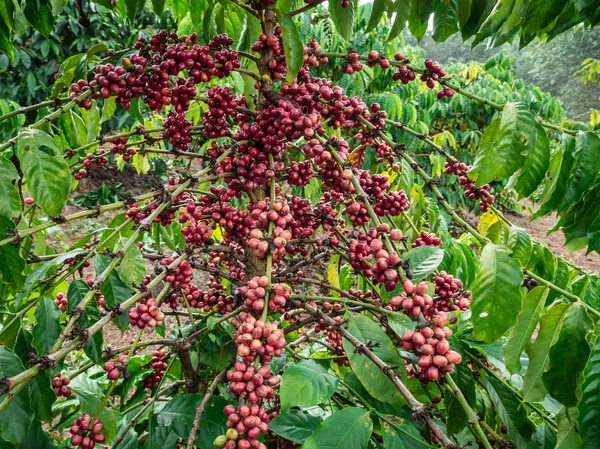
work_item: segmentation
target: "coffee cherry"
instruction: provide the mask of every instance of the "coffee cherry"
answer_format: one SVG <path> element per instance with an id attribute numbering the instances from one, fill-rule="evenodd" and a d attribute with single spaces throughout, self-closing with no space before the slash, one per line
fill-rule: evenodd
<path id="1" fill-rule="evenodd" d="M 68 386 L 71 380 L 68 376 L 62 377 L 60 372 L 53 379 L 52 383 L 52 387 L 54 391 L 57 396 L 69 397 L 73 394 L 72 390 Z"/>

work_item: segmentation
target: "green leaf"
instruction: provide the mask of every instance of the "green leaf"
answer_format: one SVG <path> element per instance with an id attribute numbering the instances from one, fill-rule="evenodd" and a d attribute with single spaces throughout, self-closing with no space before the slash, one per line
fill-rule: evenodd
<path id="1" fill-rule="evenodd" d="M 520 288 L 523 281 L 523 273 L 519 264 L 516 260 L 510 257 L 509 251 L 502 247 L 491 244 L 487 244 L 481 252 L 480 265 L 477 271 L 475 279 L 471 286 L 473 300 L 471 306 L 471 316 L 470 320 L 473 325 L 473 333 L 475 337 L 491 343 L 499 339 L 515 322 L 521 308 L 522 294 Z"/>
<path id="2" fill-rule="evenodd" d="M 5 409 L 0 414 L 0 439 L 13 443 L 18 446 L 27 438 L 28 430 L 34 418 L 34 413 L 31 407 L 29 389 L 28 385 L 10 401 Z M 8 377 L 12 377 L 24 371 L 25 369 L 19 358 L 14 353 L 4 346 L 0 346 L 0 378 Z M 5 399 L 7 395 L 0 395 L 0 401 Z"/>
<path id="3" fill-rule="evenodd" d="M 280 395 L 281 407 L 282 412 L 286 412 L 292 407 L 296 406 L 304 408 L 316 405 L 328 399 L 337 389 L 338 379 L 314 361 L 308 360 L 290 366 L 285 371 L 281 379 Z"/>
<path id="4" fill-rule="evenodd" d="M 386 41 L 389 42 L 393 40 L 400 35 L 400 34 L 405 27 L 410 15 L 411 5 L 409 1 L 405 0 L 395 0 L 394 7 L 394 11 L 395 15 L 391 30 Z"/>
<path id="5" fill-rule="evenodd" d="M 444 250 L 440 248 L 431 246 L 418 246 L 404 253 L 401 258 L 405 261 L 410 260 L 410 269 L 413 273 L 414 276 L 413 281 L 417 282 L 433 273 L 441 263 L 444 257 Z"/>
<path id="6" fill-rule="evenodd" d="M 542 380 L 542 376 L 548 365 L 550 348 L 558 338 L 563 320 L 570 308 L 572 304 L 558 304 L 547 311 L 540 319 L 540 327 L 535 341 L 527 346 L 526 351 L 529 357 L 529 362 L 526 373 L 523 377 L 523 384 L 521 391 L 525 401 L 530 402 L 541 402 L 547 393 Z"/>
<path id="7" fill-rule="evenodd" d="M 38 420 L 45 422 L 51 422 L 53 418 L 52 413 L 52 407 L 57 398 L 52 386 L 52 378 L 50 370 L 46 370 L 39 373 L 30 381 L 29 386 L 32 407 Z M 14 351 L 22 361 L 24 366 L 28 366 L 31 359 L 29 355 L 35 354 L 35 350 L 32 344 L 33 336 L 25 329 L 20 330 L 15 346 Z"/>
<path id="8" fill-rule="evenodd" d="M 38 303 L 34 315 L 36 322 L 32 329 L 33 339 L 32 344 L 39 355 L 44 355 L 49 353 L 51 348 L 56 342 L 61 332 L 60 321 L 61 311 L 50 298 L 42 298 Z"/>
<path id="9" fill-rule="evenodd" d="M 447 430 L 449 434 L 455 435 L 461 432 L 468 424 L 468 417 L 457 399 L 452 394 L 448 394 L 445 398 L 445 402 L 447 414 Z M 477 399 L 476 395 L 475 382 L 470 368 L 464 364 L 457 364 L 453 370 L 452 377 L 469 404 L 475 404 Z"/>
<path id="10" fill-rule="evenodd" d="M 530 0 L 527 5 L 527 9 L 524 16 L 522 34 L 526 36 L 534 34 L 542 30 L 556 20 L 556 19 L 568 3 L 563 0 Z"/>
<path id="11" fill-rule="evenodd" d="M 379 23 L 385 12 L 387 4 L 387 0 L 374 0 L 372 4 L 371 14 L 369 20 L 367 27 L 365 31 L 367 33 L 375 29 L 375 28 Z"/>
<path id="12" fill-rule="evenodd" d="M 352 370 L 370 395 L 381 401 L 390 403 L 399 401 L 402 397 L 386 374 L 362 353 L 356 352 L 354 346 L 344 338 L 343 343 L 344 349 L 348 356 Z M 349 313 L 344 316 L 348 322 L 347 331 L 363 343 L 372 342 L 377 342 L 378 345 L 371 350 L 389 366 L 398 366 L 401 378 L 406 379 L 405 365 L 397 350 L 380 326 L 364 315 L 354 315 Z"/>
<path id="13" fill-rule="evenodd" d="M 545 424 L 540 424 L 536 429 L 535 433 L 532 436 L 531 440 L 528 445 L 526 449 L 555 449 L 557 440 L 555 431 Z"/>
<path id="14" fill-rule="evenodd" d="M 502 421 L 507 426 L 507 432 L 513 442 L 519 447 L 525 447 L 530 440 L 535 431 L 535 426 L 528 418 L 527 412 L 522 406 L 521 402 L 508 386 L 499 379 L 491 376 L 484 378 L 484 384 L 491 398 L 497 413 Z"/>
<path id="15" fill-rule="evenodd" d="M 593 323 L 582 304 L 577 301 L 565 315 L 558 338 L 549 350 L 549 368 L 542 376 L 544 385 L 552 397 L 567 407 L 576 406 L 581 396 L 580 390 L 583 372 L 590 353 L 590 348 L 585 336 L 593 329 Z"/>
<path id="16" fill-rule="evenodd" d="M 141 114 L 140 109 L 139 98 L 135 97 L 130 100 L 130 108 L 127 112 L 135 118 L 143 127 L 144 123 L 144 119 L 142 115 Z"/>
<path id="17" fill-rule="evenodd" d="M 382 420 L 381 425 L 383 436 L 383 446 L 387 449 L 414 449 L 429 448 L 431 447 L 422 437 L 417 429 L 407 421 L 403 420 L 401 424 L 391 425 L 387 422 Z"/>
<path id="18" fill-rule="evenodd" d="M 6 53 L 11 60 L 15 59 L 14 58 L 14 46 L 12 41 L 12 37 L 10 35 L 10 31 L 4 22 L 0 20 L 0 50 Z"/>
<path id="19" fill-rule="evenodd" d="M 49 432 L 42 428 L 42 423 L 38 420 L 33 421 L 33 422 L 28 430 L 27 438 L 19 449 L 59 449 Z"/>
<path id="20" fill-rule="evenodd" d="M 517 259 L 522 267 L 527 267 L 531 257 L 532 249 L 533 248 L 531 239 L 525 230 L 513 226 L 510 229 L 509 239 L 506 246 L 512 251 L 511 256 L 515 259 Z"/>
<path id="21" fill-rule="evenodd" d="M 2 283 L 10 285 L 17 290 L 21 290 L 25 283 L 25 276 L 22 274 L 26 266 L 26 262 L 20 255 L 19 248 L 9 245 L 0 246 L 0 258 L 3 262 L 0 265 L 0 278 Z"/>
<path id="22" fill-rule="evenodd" d="M 563 200 L 566 190 L 567 181 L 569 177 L 570 170 L 574 162 L 575 142 L 575 138 L 568 136 L 562 136 L 560 145 L 555 149 L 551 155 L 548 173 L 548 178 L 545 182 L 544 189 L 539 199 L 540 207 L 531 217 L 535 219 L 548 214 L 557 207 L 559 203 Z"/>
<path id="23" fill-rule="evenodd" d="M 36 30 L 46 37 L 48 37 L 52 31 L 55 19 L 52 13 L 52 6 L 45 0 L 27 0 L 25 3 L 24 14 L 27 19 Z"/>
<path id="24" fill-rule="evenodd" d="M 591 188 L 595 181 L 595 177 L 600 170 L 600 138 L 595 133 L 589 132 L 577 134 L 575 141 L 575 149 L 573 166 L 569 167 L 571 171 L 568 179 L 564 198 L 557 208 L 560 210 L 579 202 L 583 196 L 583 194 Z"/>
<path id="25" fill-rule="evenodd" d="M 11 218 L 19 215 L 21 211 L 21 203 L 17 183 L 19 176 L 15 167 L 11 161 L 4 157 L 0 156 L 0 191 L 2 191 L 2 195 L 0 195 L 0 214 L 8 218 Z"/>
<path id="26" fill-rule="evenodd" d="M 132 293 L 130 288 L 123 282 L 115 271 L 111 271 L 106 278 L 101 287 L 100 291 L 104 298 L 107 305 L 112 306 L 118 303 L 122 303 L 130 297 Z M 111 263 L 112 259 L 106 256 L 97 256 L 94 260 L 96 274 L 98 275 L 104 271 Z M 139 253 L 139 250 L 136 246 L 135 248 Z"/>
<path id="27" fill-rule="evenodd" d="M 428 26 L 430 16 L 432 12 L 433 6 L 432 0 L 411 0 L 411 8 L 409 22 L 409 29 L 415 38 L 420 41 L 424 36 Z"/>
<path id="28" fill-rule="evenodd" d="M 295 79 L 303 63 L 304 53 L 304 48 L 297 28 L 292 18 L 287 13 L 283 13 L 277 9 L 275 9 L 282 32 L 282 37 L 288 72 L 285 79 L 290 83 Z"/>
<path id="29" fill-rule="evenodd" d="M 578 406 L 579 416 L 578 420 L 579 428 L 579 434 L 583 441 L 583 448 L 588 449 L 597 448 L 600 441 L 600 338 L 596 338 L 589 360 L 584 372 L 584 376 L 585 380 L 582 386 L 582 396 L 580 404 Z"/>
<path id="30" fill-rule="evenodd" d="M 71 178 L 69 167 L 57 145 L 50 135 L 38 129 L 24 128 L 18 134 L 18 154 L 21 164 L 21 168 L 27 179 L 28 186 L 37 205 L 41 207 L 48 216 L 59 216 L 70 194 Z M 47 148 L 55 153 L 51 155 L 41 149 Z"/>
<path id="31" fill-rule="evenodd" d="M 269 430 L 274 433 L 286 439 L 299 444 L 303 444 L 307 438 L 311 435 L 323 420 L 319 416 L 314 416 L 304 410 L 291 410 L 283 415 L 279 415 L 269 423 Z"/>
<path id="32" fill-rule="evenodd" d="M 340 35 L 348 42 L 352 37 L 355 12 L 357 5 L 357 0 L 349 0 L 349 4 L 347 8 L 343 8 L 340 2 L 335 1 L 333 2 L 328 2 L 329 13 L 336 28 Z"/>
<path id="33" fill-rule="evenodd" d="M 451 36 L 459 31 L 459 27 L 458 23 L 459 17 L 459 9 L 458 0 L 448 0 L 440 2 L 434 13 L 433 28 L 432 38 L 437 42 L 443 42 Z"/>
<path id="34" fill-rule="evenodd" d="M 517 322 L 511 331 L 507 342 L 503 347 L 504 361 L 508 370 L 514 374 L 519 372 L 522 369 L 520 361 L 521 355 L 531 340 L 534 331 L 537 325 L 549 292 L 549 288 L 543 286 L 539 286 L 528 292 L 523 301 L 523 308 L 517 318 Z"/>
<path id="35" fill-rule="evenodd" d="M 98 381 L 90 379 L 86 374 L 78 376 L 72 380 L 69 386 L 79 401 L 82 412 L 93 415 L 100 409 L 99 417 L 103 425 L 103 433 L 108 441 L 112 441 L 116 434 L 117 430 L 117 415 L 107 407 L 101 406 L 104 393 Z"/>
<path id="36" fill-rule="evenodd" d="M 556 449 L 577 449 L 581 448 L 583 443 L 576 427 L 578 415 L 577 408 L 574 407 L 570 408 L 562 407 L 556 415 L 556 420 L 558 428 L 557 431 L 557 440 Z"/>
<path id="37" fill-rule="evenodd" d="M 15 11 L 14 3 L 10 0 L 0 0 L 0 19 L 0 23 L 4 22 L 8 30 L 12 30 L 14 26 L 14 9 Z"/>
<path id="38" fill-rule="evenodd" d="M 515 189 L 521 198 L 529 196 L 534 193 L 539 185 L 544 179 L 548 170 L 550 162 L 550 142 L 542 125 L 536 124 L 531 137 L 526 143 L 527 154 L 525 163 L 520 171 L 514 175 L 516 184 Z"/>
<path id="39" fill-rule="evenodd" d="M 126 10 L 126 14 L 129 21 L 131 27 L 135 26 L 134 25 L 135 19 L 137 12 L 142 10 L 145 4 L 145 0 L 125 0 Z"/>
<path id="40" fill-rule="evenodd" d="M 330 416 L 318 426 L 314 433 L 309 437 L 303 445 L 303 449 L 366 449 L 373 428 L 373 424 L 368 411 L 357 407 L 348 407 L 337 411 Z"/>
<path id="41" fill-rule="evenodd" d="M 143 256 L 140 250 L 136 245 L 132 245 L 125 253 L 123 260 L 116 269 L 119 278 L 124 282 L 127 287 L 130 287 L 134 284 L 138 286 L 142 284 L 145 276 L 145 264 Z"/>
<path id="42" fill-rule="evenodd" d="M 517 131 L 519 116 L 515 103 L 507 103 L 502 112 L 501 118 L 495 119 L 485 131 L 476 154 L 473 167 L 469 172 L 469 178 L 474 179 L 479 187 L 494 180 L 502 180 L 508 178 L 522 166 L 522 154 L 525 148 Z"/>

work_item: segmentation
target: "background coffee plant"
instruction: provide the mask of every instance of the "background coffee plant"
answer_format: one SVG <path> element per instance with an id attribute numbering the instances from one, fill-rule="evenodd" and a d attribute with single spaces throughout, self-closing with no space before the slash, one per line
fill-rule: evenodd
<path id="1" fill-rule="evenodd" d="M 18 86 L 24 54 L 45 61 L 52 53 L 59 64 L 52 87 L 30 88 L 25 101 L 1 100 L 0 217 L 0 448 L 58 447 L 315 448 L 511 447 L 590 448 L 599 446 L 600 307 L 598 275 L 555 255 L 507 219 L 497 204 L 515 208 L 520 198 L 532 200 L 535 218 L 555 213 L 569 248 L 599 251 L 599 139 L 593 124 L 570 121 L 554 98 L 513 78 L 510 59 L 499 53 L 485 63 L 442 67 L 420 50 L 403 46 L 402 29 L 421 39 L 433 13 L 433 39 L 441 42 L 455 34 L 496 45 L 549 40 L 577 25 L 591 28 L 598 20 L 597 1 L 385 1 L 359 5 L 354 1 L 315 2 L 273 1 L 131 1 L 86 3 L 0 1 L 0 31 L 3 71 Z M 83 179 L 111 165 L 150 180 L 144 194 L 82 192 Z M 54 24 L 74 18 L 83 25 L 115 19 L 117 33 L 107 24 L 105 42 L 91 42 L 85 50 L 56 38 Z M 75 229 L 87 217 L 107 224 L 69 244 L 54 239 L 58 229 Z M 118 344 L 106 344 L 104 331 L 110 323 L 125 333 Z M 477 227 L 465 220 L 461 207 L 477 213 Z M 64 212 L 69 199 L 85 208 Z M 47 93 L 40 103 L 29 102 L 39 91 Z M 162 183 L 145 175 L 164 173 Z"/>

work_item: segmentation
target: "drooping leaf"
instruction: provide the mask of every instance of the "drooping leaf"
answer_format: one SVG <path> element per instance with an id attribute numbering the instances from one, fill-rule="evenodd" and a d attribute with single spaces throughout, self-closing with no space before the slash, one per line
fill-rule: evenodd
<path id="1" fill-rule="evenodd" d="M 491 244 L 487 244 L 481 252 L 480 263 L 475 279 L 471 286 L 473 300 L 471 306 L 472 315 L 470 320 L 473 325 L 473 332 L 474 336 L 490 343 L 499 339 L 515 322 L 521 308 L 522 293 L 520 289 L 523 279 L 523 273 L 518 262 L 510 256 L 509 251 L 502 247 Z"/>
<path id="2" fill-rule="evenodd" d="M 2 283 L 7 284 L 17 291 L 21 290 L 25 284 L 25 276 L 23 272 L 26 266 L 26 261 L 21 256 L 17 247 L 8 245 L 0 246 L 0 260 L 3 260 L 0 264 L 0 279 Z"/>
<path id="3" fill-rule="evenodd" d="M 0 195 L 0 214 L 8 218 L 11 218 L 20 214 L 21 208 L 21 203 L 17 184 L 17 180 L 19 177 L 15 167 L 11 161 L 4 157 L 0 157 L 0 191 L 2 191 L 2 195 Z"/>
<path id="4" fill-rule="evenodd" d="M 57 398 L 52 386 L 52 377 L 50 372 L 46 370 L 41 372 L 30 381 L 29 386 L 31 401 L 31 405 L 37 419 L 44 422 L 51 422 L 53 417 L 52 414 L 52 407 Z M 24 366 L 28 366 L 31 359 L 31 354 L 35 354 L 35 350 L 32 344 L 33 336 L 25 329 L 21 329 L 14 347 L 14 351 L 20 358 Z"/>
<path id="5" fill-rule="evenodd" d="M 373 30 L 379 23 L 385 12 L 387 4 L 387 0 L 374 0 L 372 6 L 371 13 L 367 27 L 365 31 L 367 33 Z"/>
<path id="6" fill-rule="evenodd" d="M 0 439 L 13 443 L 18 446 L 26 440 L 29 428 L 34 418 L 34 413 L 31 407 L 29 389 L 27 386 L 17 394 L 0 414 Z M 14 353 L 4 346 L 0 346 L 0 378 L 11 377 L 23 372 L 25 369 L 20 359 Z M 0 401 L 4 400 L 7 395 L 0 395 Z"/>
<path id="7" fill-rule="evenodd" d="M 549 288 L 545 286 L 539 286 L 528 292 L 523 301 L 523 307 L 517 318 L 517 322 L 511 331 L 507 342 L 503 347 L 504 357 L 504 361 L 508 370 L 512 373 L 518 373 L 521 369 L 521 364 L 520 359 L 522 353 L 530 342 L 534 331 L 537 325 L 549 292 Z"/>
<path id="8" fill-rule="evenodd" d="M 282 32 L 281 31 L 288 72 L 286 76 L 287 81 L 290 83 L 295 79 L 303 63 L 304 53 L 304 48 L 296 25 L 291 17 L 286 13 L 284 13 L 276 9 L 276 12 Z"/>
<path id="9" fill-rule="evenodd" d="M 507 246 L 512 252 L 511 256 L 519 261 L 522 267 L 527 267 L 532 251 L 532 243 L 531 239 L 525 230 L 515 227 L 511 227 Z"/>
<path id="10" fill-rule="evenodd" d="M 526 144 L 527 157 L 524 164 L 520 171 L 515 176 L 515 189 L 521 198 L 527 197 L 534 193 L 541 182 L 543 181 L 550 164 L 550 142 L 543 127 L 539 124 L 535 124 L 535 129 L 531 132 Z"/>
<path id="11" fill-rule="evenodd" d="M 33 337 L 32 346 L 36 349 L 38 354 L 43 355 L 48 354 L 60 335 L 61 330 L 60 323 L 61 312 L 52 299 L 48 298 L 42 298 L 38 303 L 34 315 L 36 322 L 32 330 Z"/>
<path id="12" fill-rule="evenodd" d="M 600 338 L 595 339 L 589 360 L 584 372 L 584 376 L 585 380 L 582 386 L 582 395 L 580 404 L 578 406 L 579 416 L 578 420 L 579 426 L 579 435 L 583 441 L 583 449 L 590 449 L 597 448 L 600 441 Z"/>
<path id="13" fill-rule="evenodd" d="M 136 245 L 132 245 L 125 253 L 123 260 L 116 269 L 119 277 L 127 287 L 131 287 L 133 285 L 141 285 L 145 276 L 145 264 L 143 256 L 140 250 Z"/>
<path id="14" fill-rule="evenodd" d="M 391 425 L 385 421 L 380 422 L 383 434 L 383 444 L 386 449 L 414 449 L 429 448 L 430 446 L 423 438 L 416 427 L 415 427 L 408 421 L 403 420 L 401 424 Z"/>
<path id="15" fill-rule="evenodd" d="M 320 417 L 312 415 L 304 410 L 291 410 L 283 415 L 279 415 L 269 423 L 269 430 L 274 433 L 286 439 L 302 445 L 308 437 L 313 434 L 318 425 L 323 421 Z"/>
<path id="16" fill-rule="evenodd" d="M 420 41 L 423 37 L 427 29 L 429 21 L 429 18 L 432 12 L 433 6 L 432 0 L 411 0 L 411 8 L 409 22 L 409 30 L 416 39 Z"/>
<path id="17" fill-rule="evenodd" d="M 329 11 L 332 20 L 339 34 L 347 41 L 351 39 L 353 31 L 354 17 L 357 6 L 357 0 L 349 0 L 349 5 L 345 8 L 341 7 L 341 2 L 328 2 Z"/>
<path id="18" fill-rule="evenodd" d="M 320 424 L 312 435 L 307 439 L 303 445 L 303 449 L 366 449 L 373 428 L 373 424 L 369 415 L 369 411 L 355 407 L 348 407 L 337 411 Z"/>
<path id="19" fill-rule="evenodd" d="M 313 360 L 306 360 L 290 366 L 285 371 L 281 379 L 280 396 L 281 406 L 282 412 L 286 412 L 292 407 L 296 406 L 305 408 L 315 405 L 327 399 L 334 393 L 337 388 L 338 382 L 337 378 L 331 374 Z"/>
<path id="20" fill-rule="evenodd" d="M 577 449 L 581 448 L 583 443 L 576 427 L 578 416 L 578 412 L 577 408 L 573 407 L 570 408 L 562 407 L 556 415 L 556 419 L 558 428 L 557 431 L 557 440 L 556 449 Z"/>
<path id="21" fill-rule="evenodd" d="M 46 133 L 37 129 L 24 128 L 19 132 L 18 141 L 18 154 L 21 164 L 21 168 L 27 180 L 28 185 L 36 204 L 40 206 L 47 215 L 58 216 L 62 210 L 70 193 L 71 177 L 69 167 L 55 141 Z M 43 150 L 45 147 L 55 154 L 50 154 Z"/>
<path id="22" fill-rule="evenodd" d="M 387 41 L 391 41 L 398 37 L 406 25 L 409 18 L 410 14 L 411 5 L 409 1 L 401 0 L 395 0 L 394 5 L 394 11 L 395 15 L 394 19 Z"/>
<path id="23" fill-rule="evenodd" d="M 469 172 L 469 178 L 475 180 L 478 186 L 488 183 L 494 180 L 503 180 L 509 177 L 521 167 L 522 157 L 525 147 L 518 132 L 520 116 L 517 104 L 507 102 L 500 118 L 494 120 L 485 131 L 477 151 L 473 167 Z"/>
<path id="24" fill-rule="evenodd" d="M 542 380 L 542 376 L 548 365 L 550 348 L 558 338 L 563 320 L 570 308 L 572 304 L 558 304 L 547 311 L 540 319 L 540 326 L 538 334 L 534 342 L 530 344 L 526 347 L 526 351 L 529 357 L 529 364 L 526 372 L 523 378 L 523 385 L 521 391 L 525 401 L 532 402 L 542 401 L 547 393 Z"/>
<path id="25" fill-rule="evenodd" d="M 490 376 L 484 378 L 484 383 L 499 416 L 507 428 L 507 432 L 513 442 L 519 447 L 526 447 L 535 431 L 535 426 L 532 421 L 528 418 L 526 410 L 523 408 L 519 399 L 508 386 L 503 383 L 500 379 Z"/>
<path id="26" fill-rule="evenodd" d="M 434 13 L 432 38 L 437 42 L 442 42 L 444 41 L 454 34 L 459 31 L 459 26 L 458 22 L 459 18 L 459 7 L 458 0 L 450 0 L 446 1 L 440 2 Z"/>
<path id="27" fill-rule="evenodd" d="M 552 397 L 567 407 L 573 407 L 577 405 L 581 396 L 581 389 L 582 374 L 590 353 L 590 348 L 586 338 L 593 327 L 593 322 L 587 313 L 584 306 L 577 302 L 570 309 L 564 317 L 558 338 L 549 351 L 549 367 L 542 377 L 544 385 Z"/>
<path id="28" fill-rule="evenodd" d="M 595 181 L 596 176 L 600 169 L 600 137 L 594 133 L 590 132 L 585 132 L 577 135 L 575 139 L 575 145 L 574 160 L 573 164 L 570 168 L 570 172 L 563 201 L 558 205 L 558 209 L 562 210 L 579 202 L 585 192 L 589 190 Z"/>
<path id="29" fill-rule="evenodd" d="M 529 35 L 534 34 L 542 30 L 552 23 L 559 15 L 568 3 L 562 0 L 530 0 L 527 5 L 527 8 L 524 16 L 522 33 L 525 35 Z"/>
<path id="30" fill-rule="evenodd" d="M 536 429 L 535 433 L 532 436 L 531 440 L 528 445 L 526 449 L 555 449 L 556 447 L 557 439 L 556 432 L 551 428 L 545 424 L 540 424 Z"/>
<path id="31" fill-rule="evenodd" d="M 29 0 L 25 2 L 24 14 L 27 19 L 33 26 L 39 32 L 46 37 L 48 37 L 52 31 L 55 19 L 52 13 L 52 5 L 46 0 Z"/>
<path id="32" fill-rule="evenodd" d="M 372 397 L 381 401 L 390 403 L 399 401 L 401 397 L 400 393 L 382 370 L 363 354 L 355 351 L 351 343 L 344 339 L 343 344 L 344 349 L 348 356 L 352 370 Z M 405 366 L 395 347 L 380 326 L 364 315 L 345 314 L 348 324 L 348 332 L 363 343 L 377 342 L 377 346 L 373 347 L 372 351 L 389 366 L 397 366 L 402 378 L 406 378 Z"/>

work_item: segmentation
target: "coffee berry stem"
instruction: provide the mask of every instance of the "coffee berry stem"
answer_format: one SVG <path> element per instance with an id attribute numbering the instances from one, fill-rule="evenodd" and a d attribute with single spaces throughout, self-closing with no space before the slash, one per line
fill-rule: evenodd
<path id="1" fill-rule="evenodd" d="M 393 316 L 398 316 L 402 314 L 368 303 L 339 297 L 319 296 L 309 295 L 291 295 L 289 299 L 293 299 L 305 301 L 318 301 L 335 302 L 363 307 L 363 308 L 376 311 L 385 314 Z"/>
<path id="2" fill-rule="evenodd" d="M 479 423 L 479 419 L 473 409 L 469 405 L 467 400 L 458 386 L 453 379 L 450 373 L 448 373 L 443 377 L 447 383 L 447 388 L 450 392 L 457 400 L 466 414 L 474 436 L 479 439 L 485 449 L 492 449 L 492 448 L 484 432 Z"/>
<path id="3" fill-rule="evenodd" d="M 472 93 L 453 83 L 443 78 L 436 80 L 442 85 L 451 89 L 460 94 L 478 102 L 489 106 L 501 112 L 506 105 L 493 102 L 487 99 Z M 578 131 L 558 126 L 538 118 L 537 121 L 544 127 L 559 132 L 575 136 Z M 391 60 L 388 60 L 390 66 L 394 66 L 398 67 L 405 66 L 416 73 L 420 74 L 424 73 L 424 69 L 418 68 L 408 64 Z M 320 56 L 336 58 L 347 58 L 349 53 L 321 52 Z M 358 56 L 358 59 L 362 61 L 369 61 L 369 58 L 365 56 Z"/>

